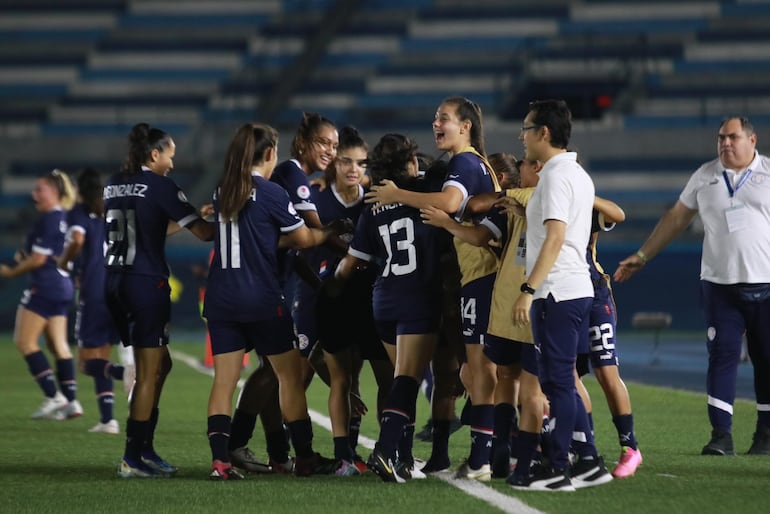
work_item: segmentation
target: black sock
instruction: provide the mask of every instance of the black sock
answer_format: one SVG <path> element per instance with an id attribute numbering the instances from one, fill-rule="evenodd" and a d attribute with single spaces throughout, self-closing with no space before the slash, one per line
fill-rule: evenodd
<path id="1" fill-rule="evenodd" d="M 253 433 L 256 424 L 257 416 L 254 414 L 247 413 L 240 409 L 236 408 L 233 415 L 231 425 L 231 434 L 229 444 L 229 448 L 231 451 L 248 445 L 248 443 Z"/>
<path id="2" fill-rule="evenodd" d="M 218 460 L 224 462 L 230 462 L 228 443 L 230 437 L 231 417 L 226 415 L 213 415 L 208 417 L 208 428 L 207 433 L 212 454 L 212 460 Z"/>

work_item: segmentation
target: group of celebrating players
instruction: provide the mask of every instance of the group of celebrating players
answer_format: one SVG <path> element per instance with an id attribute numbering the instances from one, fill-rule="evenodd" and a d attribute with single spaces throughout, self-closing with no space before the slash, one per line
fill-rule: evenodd
<path id="1" fill-rule="evenodd" d="M 448 97 L 439 105 L 432 125 L 437 149 L 449 159 L 428 159 L 407 135 L 386 133 L 371 149 L 354 127 L 337 128 L 330 119 L 306 112 L 291 143 L 291 159 L 278 163 L 278 132 L 258 122 L 241 125 L 231 140 L 212 203 L 196 210 L 169 176 L 177 147 L 169 133 L 142 123 L 132 128 L 125 166 L 102 187 L 97 173 L 87 169 L 78 177 L 79 204 L 70 211 L 66 174 L 56 171 L 38 179 L 33 196 L 41 216 L 16 267 L 0 266 L 0 276 L 31 275 L 17 315 L 15 341 L 47 398 L 34 417 L 62 419 L 83 413 L 75 395 L 74 365 L 66 343 L 66 313 L 73 296 L 72 271 L 79 286 L 77 333 L 82 371 L 94 377 L 102 420 L 92 431 L 119 433 L 111 411 L 112 379 L 134 380 L 129 368 L 109 362 L 110 343 L 121 341 L 134 350 L 135 374 L 119 477 L 140 478 L 172 476 L 178 469 L 157 454 L 153 445 L 161 394 L 172 365 L 169 349 L 170 292 L 164 248 L 167 237 L 184 228 L 215 245 L 203 304 L 210 335 L 215 374 L 208 404 L 207 430 L 212 456 L 211 480 L 241 479 L 245 472 L 357 475 L 369 469 L 385 481 L 400 483 L 450 469 L 448 443 L 456 396 L 468 392 L 469 458 L 454 471 L 457 478 L 485 481 L 501 476 L 517 490 L 574 490 L 632 476 L 642 461 L 634 433 L 630 399 L 616 368 L 614 304 L 608 278 L 596 261 L 596 236 L 625 218 L 615 203 L 594 196 L 593 185 L 568 148 L 572 116 L 562 100 L 533 101 L 519 137 L 525 148 L 525 158 L 485 153 L 481 109 L 465 97 Z M 594 445 L 590 400 L 580 379 L 590 365 L 606 395 L 622 448 L 618 464 L 610 474 Z M 334 446 L 333 459 L 317 454 L 304 390 L 316 374 L 328 384 Z M 364 361 L 370 361 L 378 387 L 376 410 L 381 429 L 377 443 L 366 461 L 356 451 L 359 422 L 368 409 L 361 398 L 357 379 Z M 412 452 L 418 389 L 428 367 L 432 372 L 432 454 L 419 468 Z M 255 350 L 263 364 L 247 379 L 234 410 L 232 397 L 241 374 L 244 353 Z M 270 461 L 261 464 L 247 445 L 260 416 Z M 43 333 L 57 356 L 58 393 L 49 364 L 36 342 Z M 309 176 L 323 173 L 312 186 Z"/>

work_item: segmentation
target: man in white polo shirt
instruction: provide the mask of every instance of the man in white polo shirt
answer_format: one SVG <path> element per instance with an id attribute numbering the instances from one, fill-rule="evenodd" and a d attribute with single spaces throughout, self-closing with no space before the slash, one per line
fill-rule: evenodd
<path id="1" fill-rule="evenodd" d="M 718 133 L 718 158 L 704 164 L 691 176 L 678 201 L 660 220 L 647 240 L 637 252 L 622 261 L 614 275 L 616 282 L 627 280 L 683 231 L 699 212 L 705 229 L 701 268 L 702 295 L 707 327 L 707 344 L 709 355 L 707 378 L 708 412 L 712 430 L 712 438 L 702 449 L 703 455 L 734 455 L 732 420 L 737 374 L 743 334 L 747 336 L 749 354 L 754 368 L 754 380 L 758 414 L 755 433 L 748 454 L 770 455 L 770 260 L 770 159 L 756 152 L 757 137 L 749 120 L 744 117 L 730 117 L 723 120 Z"/>
<path id="2" fill-rule="evenodd" d="M 549 423 L 548 466 L 517 466 L 507 482 L 516 489 L 533 490 L 569 490 L 608 482 L 612 479 L 595 447 L 585 407 L 575 387 L 575 365 L 579 340 L 588 336 L 588 319 L 594 292 L 585 255 L 589 240 L 595 191 L 592 180 L 578 162 L 576 153 L 567 151 L 571 130 L 571 114 L 564 100 L 544 100 L 531 103 L 519 137 L 525 148 L 525 159 L 544 162 L 536 189 L 526 208 L 527 224 L 526 282 L 520 285 L 521 293 L 513 306 L 513 320 L 518 326 L 531 321 L 535 345 L 522 345 L 522 368 L 539 376 L 542 389 L 550 403 Z M 573 448 L 579 459 L 570 469 L 569 454 L 573 432 L 586 434 Z M 525 441 L 533 450 L 537 441 Z"/>

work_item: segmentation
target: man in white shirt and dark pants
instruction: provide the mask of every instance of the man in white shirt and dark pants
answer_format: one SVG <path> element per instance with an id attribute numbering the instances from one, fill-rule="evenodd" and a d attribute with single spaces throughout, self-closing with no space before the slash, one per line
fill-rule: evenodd
<path id="1" fill-rule="evenodd" d="M 530 470 L 527 462 L 519 462 L 507 482 L 516 489 L 531 490 L 568 490 L 606 483 L 612 479 L 596 449 L 585 407 L 575 387 L 575 365 L 579 340 L 588 338 L 588 320 L 594 292 L 585 255 L 589 240 L 595 191 L 592 180 L 578 162 L 576 153 L 567 151 L 571 132 L 571 113 L 563 100 L 544 100 L 531 103 L 519 136 L 525 147 L 525 159 L 544 163 L 536 189 L 527 206 L 527 252 L 526 257 L 527 281 L 520 285 L 521 293 L 513 306 L 513 322 L 519 325 L 531 322 L 535 345 L 522 345 L 522 367 L 528 372 L 538 375 L 542 389 L 550 402 L 548 467 L 538 466 Z M 574 432 L 583 435 L 571 447 L 579 457 L 577 463 L 570 469 L 569 454 Z M 534 449 L 537 440 L 522 442 Z"/>
<path id="2" fill-rule="evenodd" d="M 704 455 L 735 455 L 732 434 L 732 419 L 736 388 L 737 367 L 740 361 L 742 337 L 746 334 L 749 354 L 754 368 L 754 380 L 758 414 L 756 428 L 749 454 L 770 455 L 770 159 L 756 152 L 757 137 L 751 124 L 746 117 L 732 117 L 724 120 L 718 132 L 718 158 L 704 164 L 692 175 L 674 207 L 665 214 L 637 253 L 622 260 L 614 276 L 616 281 L 627 280 L 684 230 L 699 212 L 705 229 L 701 268 L 702 295 L 707 327 L 707 343 L 709 358 L 707 378 L 708 412 L 712 428 L 712 439 L 701 449 Z"/>

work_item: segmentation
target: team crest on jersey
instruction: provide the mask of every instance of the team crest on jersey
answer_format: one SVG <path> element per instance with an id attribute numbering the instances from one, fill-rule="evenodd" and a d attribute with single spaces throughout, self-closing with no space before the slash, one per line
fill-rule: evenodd
<path id="1" fill-rule="evenodd" d="M 767 178 L 767 175 L 755 173 L 751 175 L 750 180 L 753 184 L 760 185 L 764 184 Z"/>
<path id="2" fill-rule="evenodd" d="M 298 187 L 296 192 L 298 197 L 304 200 L 308 199 L 310 196 L 310 190 L 306 185 L 302 185 Z"/>
<path id="3" fill-rule="evenodd" d="M 298 334 L 299 349 L 302 350 L 307 349 L 309 345 L 309 338 L 304 334 Z"/>
<path id="4" fill-rule="evenodd" d="M 188 200 L 186 196 L 182 190 L 178 191 L 178 199 L 182 202 L 188 203 Z"/>

